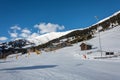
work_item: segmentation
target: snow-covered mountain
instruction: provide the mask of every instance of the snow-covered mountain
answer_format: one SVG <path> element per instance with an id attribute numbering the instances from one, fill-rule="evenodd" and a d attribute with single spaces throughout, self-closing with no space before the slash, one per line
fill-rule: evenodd
<path id="1" fill-rule="evenodd" d="M 45 34 L 35 37 L 32 37 L 28 38 L 29 41 L 36 44 L 37 45 L 43 44 L 49 42 L 51 40 L 58 38 L 67 34 L 71 32 L 72 30 L 64 32 L 52 32 Z"/>
<path id="2" fill-rule="evenodd" d="M 61 39 L 67 39 L 65 38 L 69 39 L 72 38 L 77 38 L 75 39 L 71 42 L 74 43 L 76 43 L 78 41 L 82 41 L 86 39 L 86 38 L 89 39 L 93 37 L 94 37 L 95 34 L 100 31 L 101 33 L 101 31 L 105 31 L 112 28 L 117 26 L 120 25 L 120 11 L 117 12 L 110 16 L 104 19 L 97 22 L 97 23 L 90 26 L 86 28 L 81 29 L 77 29 L 64 32 L 53 32 L 38 36 L 34 38 L 32 38 L 28 39 L 32 42 L 33 42 L 38 45 L 46 43 L 57 38 L 59 38 L 59 42 Z M 78 39 L 77 39 L 78 36 L 80 38 Z"/>
<path id="3" fill-rule="evenodd" d="M 67 43 L 68 41 L 71 45 L 72 44 L 86 40 L 92 39 L 90 40 L 94 39 L 94 38 L 98 32 L 105 32 L 111 29 L 114 29 L 114 27 L 118 27 L 120 24 L 120 11 L 119 11 L 110 16 L 102 20 L 101 20 L 97 23 L 89 27 L 82 29 L 72 30 L 64 32 L 53 32 L 41 35 L 39 35 L 35 37 L 32 36 L 30 37 L 26 40 L 25 41 L 26 42 L 30 42 L 32 45 L 24 44 L 22 47 L 26 48 L 29 47 L 29 48 L 34 46 L 34 47 L 38 49 L 43 48 L 41 49 L 48 47 L 50 47 L 51 45 L 51 43 L 57 44 L 59 45 L 55 45 L 55 46 L 59 46 L 59 48 L 57 47 L 56 49 L 59 49 L 60 47 L 61 44 L 58 43 L 62 43 L 59 41 L 67 40 Z M 3 43 L 3 46 L 12 46 L 13 49 L 13 45 L 15 46 L 19 46 L 23 43 L 24 43 L 24 40 L 23 40 L 19 42 L 19 40 L 14 40 L 16 41 L 12 41 L 13 43 L 12 45 L 11 42 L 5 43 Z M 103 34 L 104 37 L 107 34 Z M 66 43 L 64 46 L 65 48 Z M 11 45 L 8 44 L 10 43 Z M 54 47 L 54 45 L 52 46 L 53 47 Z M 32 44 L 36 44 L 34 45 Z M 62 46 L 61 48 L 63 48 Z"/>
<path id="4" fill-rule="evenodd" d="M 95 24 L 92 25 L 94 25 L 98 24 L 110 19 L 111 18 L 117 16 L 119 13 L 120 15 L 120 11 L 118 11 L 116 12 L 110 16 L 105 18 L 101 20 Z"/>
<path id="5" fill-rule="evenodd" d="M 100 52 L 95 52 L 99 50 L 99 34 L 96 34 L 94 38 L 91 39 L 86 41 L 88 43 L 92 44 L 94 48 L 91 50 L 81 51 L 80 48 L 80 44 L 83 42 L 76 43 L 78 44 L 73 44 L 73 46 L 66 47 L 55 51 L 47 52 L 41 51 L 43 52 L 39 55 L 37 55 L 34 53 L 26 54 L 21 56 L 21 55 L 17 57 L 15 56 L 11 57 L 10 55 L 7 59 L 8 60 L 0 60 L 0 76 L 1 80 L 43 80 L 102 80 L 119 80 L 120 78 L 120 68 L 119 70 L 120 62 L 120 56 L 118 55 L 116 55 L 118 56 L 113 58 L 99 59 L 90 59 L 96 56 L 100 56 Z M 108 51 L 119 51 L 120 47 L 120 42 L 119 44 L 120 38 L 120 34 L 119 36 L 120 30 L 120 26 L 117 26 L 109 30 L 102 32 L 100 32 L 100 34 L 102 45 L 102 49 Z M 84 53 L 86 56 L 86 58 L 83 57 Z M 119 52 L 114 52 L 118 54 L 119 54 Z"/>
<path id="6" fill-rule="evenodd" d="M 36 44 L 46 43 L 47 42 L 53 39 L 58 38 L 63 35 L 62 39 L 67 37 L 76 36 L 77 39 L 79 35 L 81 40 L 81 35 L 78 34 L 81 33 L 85 33 L 82 37 L 83 41 L 73 44 L 73 46 L 65 47 L 54 51 L 46 52 L 42 50 L 40 55 L 36 55 L 34 52 L 28 53 L 30 54 L 18 55 L 11 55 L 7 57 L 7 60 L 0 60 L 0 79 L 3 80 L 51 80 L 120 80 L 120 68 L 119 70 L 120 62 L 120 33 L 120 13 L 118 12 L 113 16 L 103 20 L 96 24 L 89 27 L 89 28 L 81 30 L 73 31 L 74 32 L 57 33 L 55 32 L 36 37 L 31 39 L 31 41 L 36 42 Z M 82 52 L 80 45 L 83 43 L 88 43 L 92 45 L 92 48 L 89 50 L 83 50 Z M 93 37 L 90 39 L 86 39 L 86 33 L 91 33 L 92 30 L 92 32 Z M 106 55 L 106 52 L 112 52 L 115 54 L 110 55 Z M 101 45 L 102 49 L 100 49 L 99 39 L 101 41 Z M 98 30 L 99 25 L 101 27 L 102 25 L 102 30 Z M 101 55 L 101 50 L 102 50 L 102 56 Z M 95 57 L 101 57 L 99 58 L 99 59 Z M 100 58 L 104 57 L 104 59 Z"/>
<path id="7" fill-rule="evenodd" d="M 92 45 L 92 49 L 90 50 L 79 51 L 79 49 L 76 49 L 77 52 L 75 53 L 76 55 L 81 57 L 82 58 L 84 54 L 88 57 L 86 58 L 92 59 L 96 57 L 108 57 L 112 56 L 110 57 L 115 56 L 120 56 L 120 44 L 119 39 L 120 41 L 120 34 L 119 36 L 120 30 L 120 26 L 117 26 L 109 30 L 106 30 L 106 31 L 95 34 L 95 37 L 89 40 L 86 40 L 79 43 L 79 45 L 82 43 L 88 43 Z M 106 52 L 112 52 L 115 54 L 113 55 L 106 55 Z M 101 43 L 99 43 L 99 38 L 100 40 Z M 101 49 L 100 47 L 101 44 Z M 102 55 L 101 53 L 102 51 Z"/>

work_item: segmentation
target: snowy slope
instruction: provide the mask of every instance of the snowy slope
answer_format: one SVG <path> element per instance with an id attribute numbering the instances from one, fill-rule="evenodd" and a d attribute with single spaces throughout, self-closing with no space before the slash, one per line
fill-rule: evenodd
<path id="1" fill-rule="evenodd" d="M 28 38 L 29 41 L 35 43 L 37 45 L 39 45 L 47 42 L 54 39 L 58 38 L 71 32 L 72 30 L 71 31 L 61 32 L 52 32 L 45 34 L 35 37 L 32 37 Z"/>
<path id="2" fill-rule="evenodd" d="M 93 26 L 97 24 L 101 23 L 113 17 L 114 16 L 118 15 L 119 13 L 120 15 L 120 11 L 115 12 L 113 15 L 112 15 L 103 19 L 96 23 L 91 26 Z"/>
<path id="3" fill-rule="evenodd" d="M 120 80 L 120 68 L 119 70 L 120 62 L 120 33 L 120 26 L 118 26 L 111 29 L 100 33 L 101 43 L 102 47 L 102 51 L 114 52 L 117 57 L 112 58 L 100 59 L 94 59 L 94 57 L 101 57 L 101 53 L 98 51 L 100 50 L 99 43 L 99 33 L 95 34 L 95 37 L 90 40 L 86 41 L 83 41 L 83 42 L 92 44 L 93 45 L 93 49 L 91 50 L 81 51 L 80 49 L 80 45 L 82 42 L 74 44 L 73 46 L 67 47 L 54 51 L 50 52 L 46 52 L 42 51 L 42 54 L 38 55 L 34 53 L 32 53 L 29 55 L 27 54 L 20 56 L 16 59 L 17 57 L 12 57 L 10 56 L 6 59 L 8 60 L 0 60 L 0 80 Z M 48 42 L 49 41 L 53 39 L 57 38 L 66 34 L 70 32 L 70 31 L 66 32 L 54 32 L 46 34 L 28 39 L 29 40 L 37 45 Z M 120 11 L 117 12 L 111 16 L 102 20 L 95 24 L 93 25 L 95 25 L 104 21 L 120 13 Z M 106 57 L 107 56 L 103 53 L 102 57 Z M 86 55 L 87 58 L 86 59 L 82 56 L 85 55 Z"/>
<path id="4" fill-rule="evenodd" d="M 108 30 L 104 32 L 102 32 L 100 33 L 101 43 L 102 47 L 104 51 L 107 50 L 112 50 L 110 51 L 114 50 L 112 51 L 118 51 L 119 50 L 120 52 L 119 48 L 120 50 L 120 41 L 119 43 L 120 37 L 120 33 L 119 35 L 120 31 L 120 26 L 116 26 L 118 27 L 114 27 L 113 29 Z M 99 46 L 98 42 L 99 44 L 98 40 L 99 42 L 98 34 L 95 35 L 98 36 L 94 38 L 89 41 L 87 41 L 94 45 L 98 45 L 95 47 L 99 47 Z"/>
<path id="5" fill-rule="evenodd" d="M 72 30 L 64 32 L 52 32 L 45 34 L 34 37 L 33 36 L 27 39 L 30 40 L 28 41 L 35 43 L 37 45 L 39 45 L 47 42 L 54 39 L 58 38 L 71 32 L 77 30 L 83 30 L 88 28 L 91 27 L 90 25 L 89 27 L 77 29 Z M 101 23 L 113 17 L 114 16 L 118 15 L 120 12 L 120 11 L 117 11 L 117 12 L 110 16 L 104 19 L 103 19 L 96 23 L 92 25 L 93 26 L 97 24 Z M 117 23 L 114 24 L 117 25 Z M 112 24 L 113 24 L 113 23 L 112 22 Z"/>
<path id="6" fill-rule="evenodd" d="M 114 53 L 116 56 L 119 56 L 120 55 L 120 42 L 119 41 L 120 40 L 120 34 L 119 33 L 120 33 L 120 26 L 116 26 L 116 27 L 114 27 L 113 29 L 107 30 L 108 31 L 102 32 L 100 34 L 101 47 L 102 47 L 102 57 L 107 57 L 105 54 L 105 52 L 114 52 Z M 84 53 L 88 58 L 101 57 L 101 52 L 100 52 L 100 45 L 99 45 L 99 33 L 95 34 L 95 37 L 87 41 L 83 41 L 84 43 L 88 43 L 91 44 L 93 49 L 92 50 L 85 50 L 85 51 L 81 51 L 80 53 L 78 50 L 75 50 L 78 51 L 77 53 L 79 52 L 81 57 L 83 57 Z M 76 56 L 79 56 L 79 54 L 75 54 Z M 82 42 L 78 44 L 80 45 Z M 108 57 L 109 57 L 109 56 Z"/>
<path id="7" fill-rule="evenodd" d="M 16 58 L 8 59 L 6 60 L 8 61 L 0 61 L 0 74 L 1 80 L 37 80 L 102 80 L 119 80 L 120 76 L 120 72 L 119 65 L 120 67 L 120 62 L 116 62 L 112 61 L 111 62 L 107 61 L 89 60 L 81 60 L 80 58 L 76 57 L 73 56 L 74 50 L 75 50 L 75 46 L 77 46 L 76 44 L 74 47 L 70 47 L 59 50 L 55 52 L 44 53 L 44 52 L 40 55 L 38 55 L 32 54 L 28 57 L 23 56 L 18 58 L 18 60 L 14 59 Z"/>
<path id="8" fill-rule="evenodd" d="M 44 80 L 120 80 L 120 68 L 119 70 L 120 62 L 120 57 L 119 57 L 112 59 L 102 59 L 104 60 L 96 59 L 81 59 L 82 52 L 83 53 L 90 52 L 88 51 L 81 51 L 79 45 L 82 43 L 77 43 L 72 46 L 61 49 L 55 51 L 49 52 L 42 52 L 42 54 L 38 55 L 34 54 L 36 53 L 31 53 L 31 55 L 29 57 L 27 54 L 22 56 L 18 57 L 17 61 L 16 58 L 11 58 L 9 57 L 6 61 L 4 60 L 0 60 L 0 79 L 3 80 Z M 120 34 L 119 36 L 120 30 L 120 26 L 118 26 L 110 30 L 105 31 L 100 33 L 101 37 L 103 50 L 112 50 L 119 51 L 120 45 L 119 41 L 120 39 Z M 86 41 L 87 42 L 92 44 L 92 45 L 97 48 L 90 50 L 94 53 L 91 55 L 95 55 L 100 53 L 93 52 L 99 50 L 98 38 L 98 34 L 96 34 L 96 37 L 90 40 Z M 92 56 L 87 55 L 90 57 Z"/>

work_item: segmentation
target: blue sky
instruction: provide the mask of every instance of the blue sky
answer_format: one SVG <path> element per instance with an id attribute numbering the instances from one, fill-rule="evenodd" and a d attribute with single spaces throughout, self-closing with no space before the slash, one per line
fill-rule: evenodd
<path id="1" fill-rule="evenodd" d="M 46 33 L 54 31 L 65 31 L 73 29 L 77 29 L 87 27 L 95 23 L 96 23 L 96 18 L 95 20 L 94 16 L 98 16 L 100 20 L 111 15 L 116 12 L 120 10 L 120 4 L 119 6 L 120 0 L 0 0 L 0 41 L 8 40 L 13 39 L 20 37 L 24 37 L 25 38 L 28 36 L 32 35 L 37 36 L 37 35 Z"/>

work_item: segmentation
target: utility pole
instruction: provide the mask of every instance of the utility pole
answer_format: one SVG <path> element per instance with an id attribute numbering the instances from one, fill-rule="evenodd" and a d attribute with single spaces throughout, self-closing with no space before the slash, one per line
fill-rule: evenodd
<path id="1" fill-rule="evenodd" d="M 99 44 L 101 55 L 102 58 L 102 52 L 101 41 L 100 33 L 99 28 L 99 23 L 97 24 L 98 28 L 99 40 Z M 97 16 L 95 16 L 95 17 L 98 23 L 98 21 L 99 21 Z"/>

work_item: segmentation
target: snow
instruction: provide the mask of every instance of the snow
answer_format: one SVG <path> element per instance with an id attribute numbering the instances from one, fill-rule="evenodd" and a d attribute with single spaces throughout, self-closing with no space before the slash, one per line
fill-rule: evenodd
<path id="1" fill-rule="evenodd" d="M 120 33 L 119 35 L 120 31 L 120 26 L 118 26 L 110 30 L 108 30 L 104 32 L 102 32 L 100 33 L 101 43 L 103 50 L 111 50 L 116 51 L 114 50 L 118 51 L 120 47 L 119 38 L 120 40 Z M 97 48 L 99 44 L 98 43 L 99 39 L 98 41 L 98 35 L 97 33 L 97 37 L 94 38 L 89 41 L 91 44 L 97 45 Z"/>
<path id="2" fill-rule="evenodd" d="M 71 32 L 72 30 L 64 32 L 52 32 L 45 34 L 35 37 L 32 37 L 28 38 L 29 41 L 35 43 L 37 45 L 43 44 L 51 40 L 58 38 Z"/>
<path id="3" fill-rule="evenodd" d="M 119 35 L 120 31 L 120 26 L 116 26 L 118 27 L 114 27 L 113 29 L 108 30 L 104 32 L 101 32 L 100 34 L 100 38 L 102 50 L 102 57 L 107 57 L 111 57 L 109 55 L 107 56 L 105 54 L 105 52 L 114 52 L 115 56 L 119 56 L 120 54 L 120 42 L 119 44 L 120 37 L 120 33 Z M 92 40 L 84 41 L 85 43 L 89 43 L 93 45 L 93 49 L 91 50 L 81 51 L 80 53 L 82 54 L 79 56 L 83 56 L 84 54 L 89 58 L 91 58 L 100 57 L 101 55 L 99 41 L 99 34 L 98 32 L 95 36 L 95 38 L 90 39 Z M 114 55 L 113 56 L 114 58 Z"/>
<path id="4" fill-rule="evenodd" d="M 77 43 L 72 46 L 63 48 L 55 51 L 47 52 L 42 51 L 42 54 L 38 55 L 34 53 L 29 54 L 31 55 L 26 54 L 18 57 L 18 59 L 15 58 L 17 57 L 10 58 L 12 57 L 9 57 L 5 60 L 0 60 L 0 79 L 3 80 L 45 80 L 120 80 L 120 68 L 119 70 L 120 62 L 120 56 L 112 58 L 100 59 L 94 59 L 95 56 L 100 56 L 98 40 L 99 40 L 98 35 L 99 34 L 95 34 L 96 37 L 90 40 L 86 41 L 87 42 L 93 45 L 94 49 L 91 50 L 81 51 L 79 45 L 82 43 Z M 120 26 L 118 26 L 114 28 L 113 29 L 102 32 L 100 34 L 102 46 L 102 50 L 107 51 L 115 51 L 116 53 L 120 51 L 119 49 L 120 47 L 120 42 L 119 44 L 120 37 L 119 32 L 120 34 Z M 84 53 L 87 57 L 86 60 L 83 56 Z M 90 54 L 87 54 L 85 53 L 89 53 Z"/>
<path id="5" fill-rule="evenodd" d="M 74 54 L 70 52 L 70 51 L 74 52 L 72 51 L 77 50 L 73 48 L 77 46 L 76 44 L 75 46 L 71 47 L 66 47 L 68 48 L 61 49 L 55 52 L 50 52 L 48 53 L 44 52 L 40 55 L 32 54 L 28 57 L 27 58 L 25 54 L 24 56 L 18 58 L 18 60 L 17 60 L 14 58 L 7 59 L 6 61 L 1 61 L 0 64 L 0 74 L 1 80 L 34 80 L 32 79 L 37 80 L 102 80 L 100 79 L 107 80 L 119 80 L 120 76 L 120 72 L 119 65 L 120 67 L 120 62 L 115 62 L 111 61 L 111 62 L 106 61 L 90 60 L 83 60 L 72 55 Z"/>
<path id="6" fill-rule="evenodd" d="M 115 12 L 113 15 L 112 15 L 103 19 L 92 25 L 93 26 L 103 22 L 109 19 L 114 16 L 118 15 L 120 12 L 120 11 Z"/>

